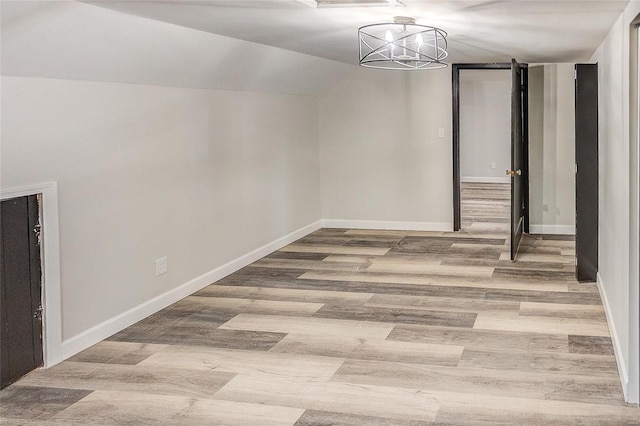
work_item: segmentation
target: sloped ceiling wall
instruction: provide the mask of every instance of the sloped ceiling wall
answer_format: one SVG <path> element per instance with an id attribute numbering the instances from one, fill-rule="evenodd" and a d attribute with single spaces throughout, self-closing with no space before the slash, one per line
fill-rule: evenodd
<path id="1" fill-rule="evenodd" d="M 95 7 L 87 4 L 68 1 L 2 1 L 2 74 L 7 75 L 140 84 L 188 88 L 275 92 L 280 93 L 314 95 L 322 92 L 354 67 L 342 63 L 160 22 Z"/>

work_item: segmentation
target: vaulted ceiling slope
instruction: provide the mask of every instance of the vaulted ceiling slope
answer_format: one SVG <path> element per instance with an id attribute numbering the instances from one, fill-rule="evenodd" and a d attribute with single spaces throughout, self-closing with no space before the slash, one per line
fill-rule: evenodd
<path id="1" fill-rule="evenodd" d="M 401 0 L 405 7 L 309 7 L 311 0 L 133 0 L 125 1 L 85 0 L 88 3 L 130 14 L 175 24 L 208 32 L 254 42 L 351 64 L 357 64 L 357 30 L 360 26 L 376 22 L 390 22 L 395 15 L 414 17 L 418 23 L 442 28 L 449 33 L 449 62 L 502 62 L 514 57 L 521 61 L 533 63 L 586 61 L 601 43 L 608 31 L 622 12 L 629 0 Z"/>
<path id="2" fill-rule="evenodd" d="M 146 19 L 74 1 L 13 1 L 1 0 L 0 5 L 0 38 L 2 57 L 0 68 L 3 76 L 37 77 L 85 81 L 126 83 L 185 88 L 233 90 L 290 94 L 317 95 L 357 68 L 342 63 L 304 54 L 200 31 L 151 19 Z"/>

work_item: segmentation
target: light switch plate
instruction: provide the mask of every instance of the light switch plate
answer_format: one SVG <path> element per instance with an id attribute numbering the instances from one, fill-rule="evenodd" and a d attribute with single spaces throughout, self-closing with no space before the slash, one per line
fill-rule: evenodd
<path id="1" fill-rule="evenodd" d="M 445 129 L 443 128 L 439 128 L 438 131 L 438 137 L 440 138 L 444 138 L 445 136 Z"/>

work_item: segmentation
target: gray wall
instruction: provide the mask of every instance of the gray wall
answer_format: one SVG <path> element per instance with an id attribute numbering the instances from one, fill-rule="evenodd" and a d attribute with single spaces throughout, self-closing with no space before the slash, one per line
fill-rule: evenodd
<path id="1" fill-rule="evenodd" d="M 530 175 L 531 233 L 553 233 L 570 234 L 575 232 L 575 111 L 574 64 L 529 64 L 529 113 Z"/>
<path id="2" fill-rule="evenodd" d="M 630 78 L 629 67 L 630 25 L 640 11 L 640 2 L 630 2 L 625 11 L 613 27 L 591 61 L 598 63 L 599 83 L 599 259 L 598 282 L 606 309 L 623 388 L 629 401 L 637 403 L 640 399 L 639 336 L 639 287 L 637 269 L 638 249 L 637 245 L 638 185 L 638 138 L 630 138 Z"/>
<path id="3" fill-rule="evenodd" d="M 413 227 L 424 229 L 451 229 L 452 212 L 451 99 L 451 72 L 449 68 L 416 73 L 390 72 L 360 68 L 321 96 L 319 104 L 322 215 L 324 219 L 347 221 L 352 226 L 372 226 L 371 221 L 388 222 L 388 226 Z M 444 129 L 444 138 L 438 138 L 438 128 Z"/>
<path id="4" fill-rule="evenodd" d="M 462 181 L 497 182 L 510 183 L 510 178 L 505 175 L 505 170 L 510 169 L 511 135 L 511 127 L 510 114 L 511 74 L 510 70 L 460 70 L 460 157 L 461 177 Z"/>

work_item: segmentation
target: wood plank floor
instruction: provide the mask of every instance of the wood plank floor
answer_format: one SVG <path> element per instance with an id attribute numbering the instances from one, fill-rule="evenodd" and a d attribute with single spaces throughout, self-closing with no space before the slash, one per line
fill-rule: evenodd
<path id="1" fill-rule="evenodd" d="M 510 217 L 511 195 L 509 183 L 475 183 L 463 182 L 460 185 L 461 215 L 461 229 L 473 234 L 479 233 L 501 235 L 509 235 L 510 231 Z"/>
<path id="2" fill-rule="evenodd" d="M 524 258 L 515 264 L 506 259 L 506 239 L 488 234 L 321 229 L 215 283 L 48 370 L 36 371 L 0 393 L 0 424 L 54 425 L 65 424 L 96 425 L 374 425 L 525 424 L 639 424 L 640 409 L 625 404 L 600 296 L 594 284 L 578 284 L 573 280 L 572 238 L 524 236 Z"/>

